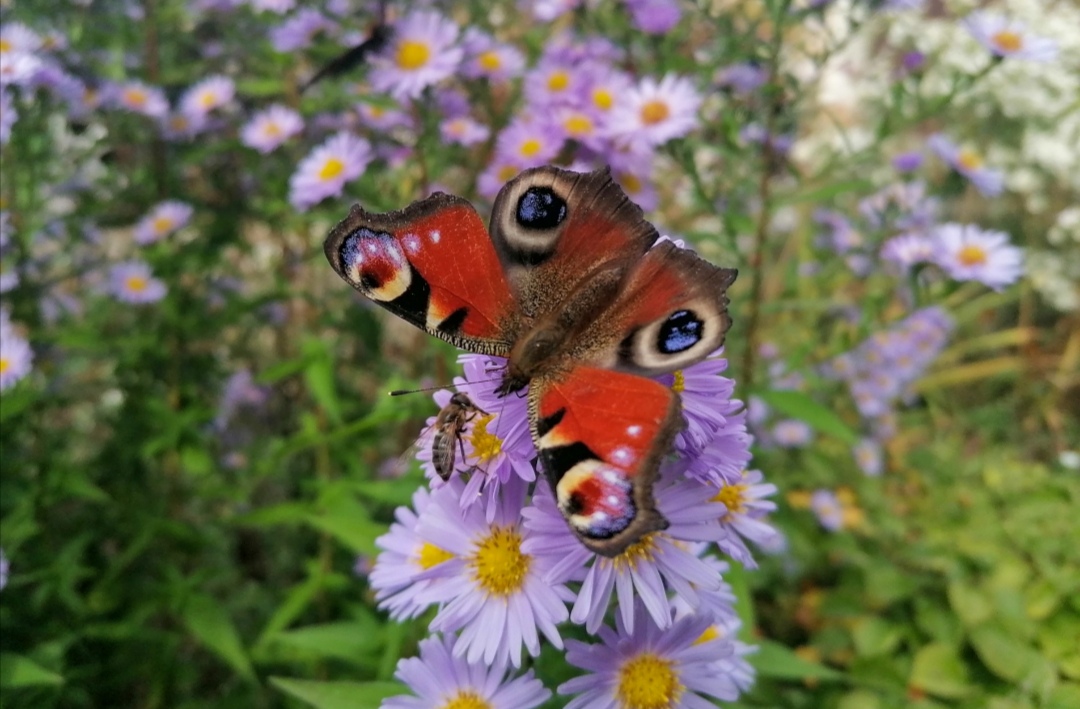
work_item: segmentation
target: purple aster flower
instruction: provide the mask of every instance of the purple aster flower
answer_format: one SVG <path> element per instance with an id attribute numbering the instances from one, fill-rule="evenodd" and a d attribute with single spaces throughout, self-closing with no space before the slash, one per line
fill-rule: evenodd
<path id="1" fill-rule="evenodd" d="M 863 241 L 862 236 L 845 216 L 838 212 L 826 209 L 817 209 L 813 216 L 813 220 L 824 227 L 825 231 L 819 240 L 820 245 L 839 254 L 844 254 L 862 245 Z"/>
<path id="2" fill-rule="evenodd" d="M 161 89 L 153 87 L 138 81 L 130 81 L 123 84 L 112 86 L 108 91 L 110 105 L 154 118 L 162 118 L 168 113 L 169 105 L 164 93 Z"/>
<path id="3" fill-rule="evenodd" d="M 581 579 L 582 585 L 570 615 L 572 622 L 584 624 L 588 633 L 600 628 L 614 593 L 623 623 L 632 628 L 635 622 L 632 611 L 635 598 L 640 598 L 656 624 L 665 627 L 671 622 L 667 599 L 668 590 L 680 595 L 694 606 L 700 604 L 698 589 L 715 590 L 721 581 L 685 542 L 717 541 L 728 534 L 715 524 L 723 509 L 715 498 L 717 489 L 688 479 L 680 479 L 674 468 L 668 468 L 654 487 L 657 509 L 671 524 L 666 530 L 650 533 L 616 557 L 608 558 L 591 553 L 574 537 L 557 506 L 548 486 L 538 486 L 533 497 L 533 505 L 522 512 L 531 537 L 522 547 L 527 552 L 550 552 L 557 559 L 546 579 L 554 583 Z"/>
<path id="4" fill-rule="evenodd" d="M 23 23 L 15 21 L 6 20 L 0 28 L 0 54 L 34 53 L 41 48 L 42 42 L 40 36 Z"/>
<path id="5" fill-rule="evenodd" d="M 690 367 L 656 379 L 679 394 L 687 427 L 676 436 L 675 449 L 687 457 L 696 456 L 706 449 L 723 428 L 725 436 L 745 434 L 745 414 L 741 401 L 732 399 L 735 381 L 719 375 L 728 368 L 728 361 L 722 357 L 722 348 L 705 360 Z"/>
<path id="6" fill-rule="evenodd" d="M 20 281 L 18 273 L 14 271 L 9 271 L 5 272 L 0 272 L 0 294 L 6 293 L 17 287 Z"/>
<path id="7" fill-rule="evenodd" d="M 929 237 L 919 233 L 909 233 L 897 236 L 887 240 L 881 248 L 880 257 L 884 261 L 898 265 L 904 273 L 913 266 L 917 264 L 931 261 L 935 254 L 933 242 Z"/>
<path id="8" fill-rule="evenodd" d="M 934 262 L 952 278 L 959 281 L 976 280 L 996 290 L 1000 290 L 1018 280 L 1023 273 L 1023 250 L 1009 244 L 1009 235 L 999 231 L 984 230 L 973 224 L 946 223 L 940 226 L 934 231 L 935 251 Z"/>
<path id="9" fill-rule="evenodd" d="M 269 389 L 256 383 L 249 369 L 240 369 L 229 377 L 225 385 L 213 424 L 214 429 L 220 433 L 228 427 L 231 420 L 243 409 L 258 409 L 264 407 L 270 396 Z"/>
<path id="10" fill-rule="evenodd" d="M 795 419 L 787 419 L 776 422 L 772 431 L 772 439 L 776 445 L 785 448 L 795 448 L 807 446 L 813 439 L 813 430 L 803 421 Z"/>
<path id="11" fill-rule="evenodd" d="M 346 132 L 341 131 L 316 148 L 303 159 L 291 177 L 289 201 L 298 211 L 303 211 L 327 197 L 340 195 L 346 183 L 355 179 L 363 173 L 372 158 L 371 146 L 366 140 Z"/>
<path id="12" fill-rule="evenodd" d="M 912 172 L 920 168 L 924 159 L 922 153 L 917 151 L 912 151 L 895 155 L 891 161 L 894 168 L 899 172 Z"/>
<path id="13" fill-rule="evenodd" d="M 496 142 L 496 160 L 511 162 L 528 167 L 543 165 L 551 162 L 561 149 L 563 141 L 560 131 L 543 120 L 516 118 L 498 136 Z"/>
<path id="14" fill-rule="evenodd" d="M 551 55 L 547 53 L 524 77 L 524 93 L 530 106 L 537 107 L 550 107 L 560 105 L 576 105 L 579 101 L 580 92 L 584 84 L 585 77 L 565 55 Z"/>
<path id="15" fill-rule="evenodd" d="M 412 496 L 414 510 L 403 506 L 394 511 L 396 522 L 392 524 L 388 533 L 376 539 L 376 545 L 382 550 L 377 558 L 369 579 L 380 608 L 388 611 L 392 619 L 401 620 L 415 617 L 426 610 L 432 603 L 439 601 L 438 594 L 430 595 L 428 591 L 435 581 L 424 577 L 426 572 L 455 558 L 454 554 L 443 548 L 439 542 L 426 541 L 418 532 L 419 518 L 424 515 L 432 500 L 433 494 L 422 486 Z M 443 489 L 434 494 L 452 496 L 453 490 Z"/>
<path id="16" fill-rule="evenodd" d="M 454 479 L 432 494 L 432 502 L 417 522 L 417 532 L 421 539 L 445 549 L 453 558 L 432 568 L 420 578 L 432 579 L 432 590 L 443 604 L 430 626 L 432 630 L 447 633 L 461 631 L 453 652 L 458 656 L 465 656 L 469 662 L 509 662 L 518 668 L 521 664 L 523 645 L 532 657 L 540 652 L 539 634 L 543 634 L 556 648 L 562 648 L 562 640 L 556 626 L 568 618 L 565 603 L 574 597 L 564 584 L 549 581 L 549 570 L 558 560 L 550 551 L 524 547 L 530 533 L 522 524 L 521 515 L 528 484 L 518 478 L 512 478 L 502 486 L 493 514 L 476 505 L 460 510 L 461 483 Z"/>
<path id="17" fill-rule="evenodd" d="M 293 52 L 308 47 L 320 32 L 328 33 L 334 30 L 336 25 L 320 12 L 311 8 L 303 8 L 287 20 L 270 31 L 271 44 L 277 52 Z"/>
<path id="18" fill-rule="evenodd" d="M 669 31 L 678 23 L 681 16 L 680 6 L 678 0 L 625 0 L 625 4 L 630 13 L 635 26 L 643 32 L 651 34 L 663 34 Z"/>
<path id="19" fill-rule="evenodd" d="M 936 223 L 939 206 L 939 200 L 927 194 L 926 184 L 921 181 L 893 183 L 860 201 L 858 210 L 874 229 L 889 227 L 901 230 L 925 230 Z"/>
<path id="20" fill-rule="evenodd" d="M 488 127 L 467 116 L 461 116 L 445 120 L 440 125 L 440 134 L 445 142 L 465 146 L 470 146 L 484 141 L 491 135 Z"/>
<path id="21" fill-rule="evenodd" d="M 0 89 L 0 145 L 7 144 L 10 138 L 12 128 L 18 118 L 18 114 L 10 93 L 8 91 Z"/>
<path id="22" fill-rule="evenodd" d="M 819 489 L 812 492 L 810 504 L 811 509 L 817 516 L 820 524 L 829 531 L 838 531 L 844 527 L 844 510 L 840 501 L 831 490 Z"/>
<path id="23" fill-rule="evenodd" d="M 194 211 L 192 205 L 176 200 L 169 200 L 157 204 L 135 225 L 133 234 L 136 244 L 146 245 L 160 240 L 184 227 L 189 221 Z"/>
<path id="24" fill-rule="evenodd" d="M 492 162 L 480 174 L 477 179 L 477 190 L 480 195 L 489 199 L 494 198 L 501 188 L 510 180 L 526 168 L 526 165 L 516 160 L 511 156 L 496 155 Z"/>
<path id="25" fill-rule="evenodd" d="M 220 75 L 214 75 L 207 78 L 190 87 L 182 96 L 179 102 L 179 108 L 182 113 L 193 116 L 205 115 L 214 110 L 223 106 L 231 101 L 235 94 L 235 85 L 231 78 Z"/>
<path id="26" fill-rule="evenodd" d="M 31 83 L 43 65 L 43 61 L 32 53 L 8 51 L 0 54 L 0 87 L 10 85 L 25 86 Z"/>
<path id="27" fill-rule="evenodd" d="M 6 310 L 0 324 L 0 391 L 6 390 L 28 375 L 32 368 L 33 352 L 28 342 L 17 333 L 6 318 Z"/>
<path id="28" fill-rule="evenodd" d="M 454 74 L 463 58 L 463 50 L 455 45 L 458 34 L 458 26 L 435 11 L 416 11 L 407 16 L 394 26 L 394 37 L 389 47 L 373 59 L 370 80 L 373 88 L 377 91 L 388 93 L 397 98 L 416 98 L 427 88 Z"/>
<path id="29" fill-rule="evenodd" d="M 926 64 L 926 55 L 918 51 L 909 51 L 903 53 L 900 58 L 900 66 L 904 73 L 909 74 L 913 74 L 922 70 Z"/>
<path id="30" fill-rule="evenodd" d="M 730 676 L 717 673 L 718 662 L 731 657 L 735 650 L 730 640 L 706 636 L 712 621 L 706 615 L 689 616 L 663 626 L 652 623 L 640 604 L 633 610 L 639 621 L 628 627 L 618 615 L 615 629 L 604 626 L 599 633 L 600 643 L 591 645 L 573 639 L 567 642 L 566 660 L 572 665 L 585 669 L 588 673 L 569 680 L 558 687 L 558 694 L 577 696 L 566 705 L 566 709 L 585 709 L 589 707 L 607 707 L 611 709 L 637 709 L 643 707 L 661 709 L 700 708 L 711 707 L 715 703 L 705 698 L 733 701 L 739 697 L 739 688 Z"/>
<path id="31" fill-rule="evenodd" d="M 161 118 L 160 122 L 163 138 L 174 141 L 184 141 L 189 140 L 205 130 L 209 123 L 205 114 L 194 114 L 190 115 L 177 112 L 172 112 Z"/>
<path id="32" fill-rule="evenodd" d="M 431 707 L 464 709 L 472 707 L 487 709 L 531 709 L 544 703 L 552 694 L 530 671 L 516 677 L 508 678 L 506 664 L 502 662 L 488 663 L 469 662 L 461 658 L 451 638 L 431 637 L 419 642 L 419 657 L 401 659 L 394 675 L 419 696 L 397 696 L 384 699 L 380 709 L 426 709 Z"/>
<path id="33" fill-rule="evenodd" d="M 529 8 L 533 17 L 543 22 L 550 22 L 581 5 L 583 0 L 520 0 L 521 4 Z"/>
<path id="34" fill-rule="evenodd" d="M 724 67 L 717 71 L 714 79 L 718 86 L 731 88 L 735 94 L 746 95 L 753 93 L 768 81 L 768 71 L 763 67 L 750 63 L 739 63 Z"/>
<path id="35" fill-rule="evenodd" d="M 757 564 L 744 539 L 764 549 L 774 549 L 782 538 L 780 532 L 764 520 L 775 510 L 777 504 L 767 499 L 778 491 L 774 484 L 763 482 L 763 475 L 758 470 L 743 470 L 736 479 L 724 482 L 712 499 L 721 503 L 727 508 L 716 520 L 722 533 L 715 540 L 720 551 L 750 568 L 756 568 Z"/>
<path id="36" fill-rule="evenodd" d="M 633 87 L 633 82 L 629 75 L 606 64 L 594 64 L 587 67 L 584 73 L 584 96 L 579 103 L 585 107 L 606 126 L 609 117 L 619 110 L 629 90 Z"/>
<path id="37" fill-rule="evenodd" d="M 303 128 L 303 121 L 299 113 L 285 106 L 278 104 L 274 104 L 254 115 L 251 119 L 241 130 L 241 142 L 245 145 L 265 154 L 273 151 L 287 140 L 301 132 Z"/>
<path id="38" fill-rule="evenodd" d="M 1051 39 L 1030 34 L 1024 24 L 1018 21 L 1011 20 L 1000 14 L 986 11 L 978 11 L 970 14 L 962 22 L 975 39 L 994 55 L 1001 57 L 1011 57 L 1039 62 L 1050 62 L 1057 58 L 1059 52 L 1057 43 Z"/>
<path id="39" fill-rule="evenodd" d="M 858 466 L 866 476 L 878 477 L 882 474 L 884 467 L 883 452 L 880 443 L 873 439 L 863 437 L 852 449 L 853 456 Z"/>
<path id="40" fill-rule="evenodd" d="M 702 99 L 690 80 L 669 74 L 659 81 L 646 77 L 637 86 L 630 90 L 620 111 L 610 117 L 609 134 L 618 141 L 640 141 L 652 146 L 658 146 L 674 138 L 684 136 L 696 127 L 698 122 L 697 113 Z"/>
<path id="41" fill-rule="evenodd" d="M 615 170 L 612 177 L 623 189 L 633 202 L 646 212 L 656 209 L 659 204 L 659 196 L 649 174 L 642 175 L 631 171 Z"/>
<path id="42" fill-rule="evenodd" d="M 524 56 L 513 46 L 496 41 L 491 35 L 475 28 L 468 28 L 463 37 L 463 43 L 465 59 L 462 65 L 462 74 L 468 78 L 486 78 L 493 81 L 504 81 L 521 75 L 525 66 Z"/>
<path id="43" fill-rule="evenodd" d="M 108 292 L 121 301 L 136 304 L 152 303 L 160 300 L 165 296 L 167 289 L 164 283 L 153 277 L 152 272 L 148 264 L 141 261 L 128 261 L 114 265 L 110 270 Z"/>
<path id="44" fill-rule="evenodd" d="M 362 125 L 380 132 L 386 132 L 399 127 L 412 127 L 413 121 L 409 114 L 399 108 L 385 106 L 381 104 L 363 102 L 356 104 L 356 111 Z"/>
<path id="45" fill-rule="evenodd" d="M 986 166 L 984 159 L 980 154 L 969 148 L 962 148 L 947 137 L 941 134 L 934 134 L 927 139 L 927 144 L 936 154 L 956 171 L 968 179 L 983 195 L 991 197 L 1001 194 L 1004 188 L 1004 176 L 1001 171 Z"/>

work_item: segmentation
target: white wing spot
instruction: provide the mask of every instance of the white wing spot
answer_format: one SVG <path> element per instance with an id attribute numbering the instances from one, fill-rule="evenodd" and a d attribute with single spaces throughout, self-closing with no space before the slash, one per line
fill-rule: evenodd
<path id="1" fill-rule="evenodd" d="M 626 432 L 629 436 L 634 437 L 638 437 L 642 432 L 642 426 L 638 425 L 631 425 L 626 428 Z"/>
<path id="2" fill-rule="evenodd" d="M 438 243 L 441 237 L 441 234 L 439 230 L 432 230 L 429 234 L 430 239 L 432 243 Z"/>
<path id="3" fill-rule="evenodd" d="M 607 500 L 610 504 L 614 505 L 618 505 L 620 503 L 620 499 L 617 496 L 613 495 L 608 495 Z"/>
<path id="4" fill-rule="evenodd" d="M 619 483 L 620 476 L 614 471 L 609 470 L 604 472 L 602 476 L 605 481 L 615 484 Z"/>
<path id="5" fill-rule="evenodd" d="M 405 234 L 403 238 L 403 242 L 406 249 L 410 254 L 415 254 L 419 251 L 421 244 L 420 239 L 414 234 Z"/>

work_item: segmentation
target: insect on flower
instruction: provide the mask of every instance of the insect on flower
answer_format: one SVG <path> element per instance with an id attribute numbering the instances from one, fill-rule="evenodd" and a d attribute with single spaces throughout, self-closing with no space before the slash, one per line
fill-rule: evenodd
<path id="1" fill-rule="evenodd" d="M 457 450 L 460 449 L 462 458 L 466 457 L 463 438 L 466 427 L 477 415 L 485 415 L 489 413 L 477 407 L 466 394 L 457 391 L 448 404 L 438 414 L 434 425 L 435 431 L 432 444 L 432 462 L 436 472 L 443 481 L 447 481 L 454 472 L 457 456 Z"/>

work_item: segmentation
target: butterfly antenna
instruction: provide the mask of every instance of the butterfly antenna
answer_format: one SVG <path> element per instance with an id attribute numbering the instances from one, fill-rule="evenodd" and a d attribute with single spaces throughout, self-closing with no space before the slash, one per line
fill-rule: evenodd
<path id="1" fill-rule="evenodd" d="M 424 388 L 391 390 L 388 394 L 390 396 L 400 396 L 409 394 L 436 391 L 443 389 L 450 389 L 455 390 L 464 384 L 450 383 L 451 384 L 433 386 Z M 479 384 L 491 383 L 499 380 L 498 377 L 486 380 L 477 380 L 466 382 L 465 384 Z"/>

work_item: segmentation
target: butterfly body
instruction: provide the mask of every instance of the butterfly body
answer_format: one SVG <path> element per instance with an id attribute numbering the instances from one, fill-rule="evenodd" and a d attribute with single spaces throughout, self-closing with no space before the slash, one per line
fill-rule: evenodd
<path id="1" fill-rule="evenodd" d="M 737 272 L 712 265 L 660 236 L 605 171 L 581 174 L 546 166 L 525 171 L 505 185 L 494 202 L 489 230 L 466 200 L 439 193 L 396 213 L 370 214 L 357 207 L 330 234 L 324 247 L 331 264 L 346 281 L 383 307 L 432 334 L 467 350 L 507 358 L 507 369 L 496 393 L 507 395 L 528 389 L 530 426 L 543 469 L 572 530 L 588 548 L 612 557 L 650 532 L 668 525 L 656 509 L 651 489 L 661 461 L 683 423 L 678 395 L 651 378 L 696 363 L 721 346 L 730 323 L 725 293 Z"/>
<path id="2" fill-rule="evenodd" d="M 466 426 L 478 415 L 484 415 L 488 413 L 476 406 L 466 394 L 458 392 L 452 396 L 450 402 L 438 413 L 434 427 L 435 431 L 432 443 L 432 462 L 436 472 L 442 480 L 447 481 L 454 472 L 459 448 L 463 458 L 465 457 L 463 438 Z"/>

